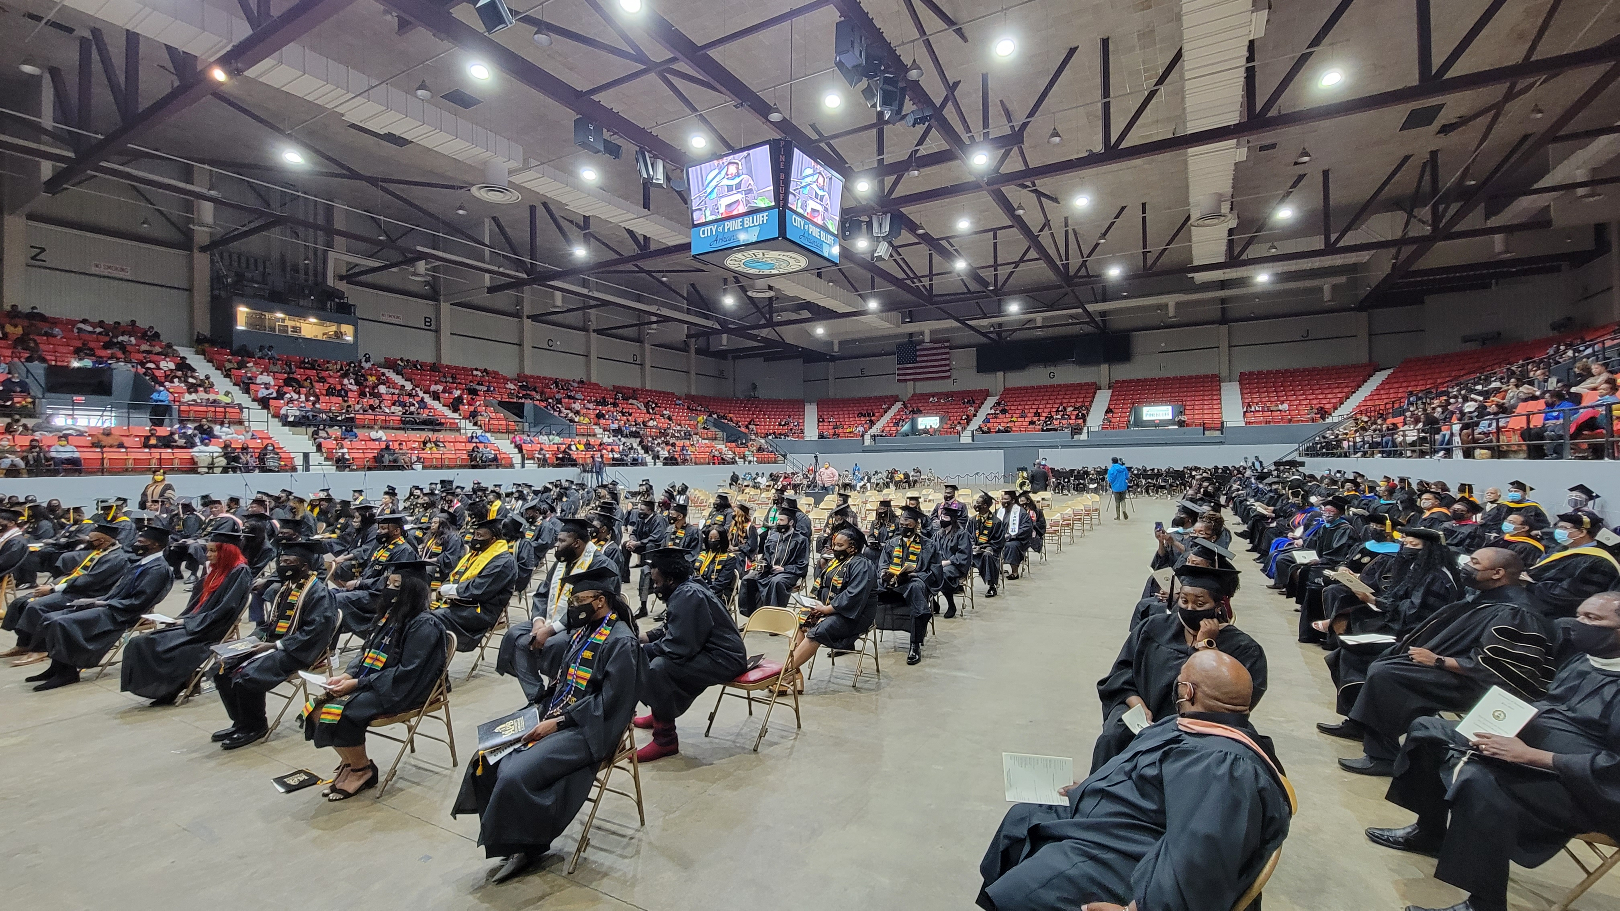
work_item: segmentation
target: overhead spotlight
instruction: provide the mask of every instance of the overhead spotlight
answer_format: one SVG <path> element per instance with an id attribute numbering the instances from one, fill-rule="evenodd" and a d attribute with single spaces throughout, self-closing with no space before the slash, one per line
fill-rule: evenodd
<path id="1" fill-rule="evenodd" d="M 575 258 L 585 258 L 588 254 L 587 248 L 581 245 L 582 246 L 575 246 L 572 251 Z"/>
<path id="2" fill-rule="evenodd" d="M 1323 72 L 1319 79 L 1319 85 L 1324 88 L 1331 88 L 1341 83 L 1344 79 L 1344 75 L 1342 71 L 1337 69 L 1331 69 Z"/>
<path id="3" fill-rule="evenodd" d="M 1026 214 L 1026 209 L 1022 203 L 1018 203 L 1014 210 L 1014 215 L 1021 217 Z"/>
<path id="4" fill-rule="evenodd" d="M 1307 148 L 1302 148 L 1300 152 L 1293 162 L 1294 165 L 1299 166 L 1307 164 L 1312 161 L 1312 156 Z"/>
<path id="5" fill-rule="evenodd" d="M 1085 208 L 1089 207 L 1091 201 L 1088 195 L 1082 194 L 1075 197 L 1073 204 L 1078 208 Z"/>
<path id="6" fill-rule="evenodd" d="M 785 116 L 782 112 L 779 107 L 773 104 L 772 108 L 767 117 L 768 120 L 772 122 L 780 122 L 784 120 Z"/>
<path id="7" fill-rule="evenodd" d="M 538 46 L 545 47 L 552 46 L 554 39 L 545 27 L 543 25 L 536 27 L 531 40 Z"/>
<path id="8" fill-rule="evenodd" d="M 1008 313 L 1016 313 L 1020 312 L 1021 306 L 1018 300 L 1011 300 L 1006 303 L 1005 308 Z"/>
<path id="9" fill-rule="evenodd" d="M 209 68 L 208 72 L 211 78 L 218 82 L 224 83 L 230 78 L 228 73 L 222 66 L 214 65 Z"/>
<path id="10" fill-rule="evenodd" d="M 724 306 L 730 307 L 735 305 L 736 301 L 735 297 L 732 293 L 729 292 L 722 294 L 721 301 Z"/>
<path id="11" fill-rule="evenodd" d="M 588 166 L 582 168 L 579 173 L 581 178 L 587 182 L 593 183 L 597 181 L 599 176 L 597 171 L 593 168 Z"/>
<path id="12" fill-rule="evenodd" d="M 1291 219 L 1295 213 L 1292 207 L 1288 206 L 1282 206 L 1277 209 L 1274 214 L 1277 219 L 1282 221 L 1286 221 Z"/>
<path id="13" fill-rule="evenodd" d="M 475 62 L 468 65 L 467 72 L 474 78 L 480 80 L 487 80 L 491 78 L 491 70 L 484 64 L 479 62 Z"/>
<path id="14" fill-rule="evenodd" d="M 1107 243 L 1107 235 L 1100 235 L 1095 242 L 1099 246 Z"/>
<path id="15" fill-rule="evenodd" d="M 870 240 L 864 235 L 856 237 L 855 244 L 856 249 L 864 251 L 870 247 Z"/>
<path id="16" fill-rule="evenodd" d="M 429 100 L 433 97 L 433 93 L 424 79 L 419 84 L 414 91 L 415 96 L 419 99 L 425 101 Z"/>
<path id="17" fill-rule="evenodd" d="M 833 109 L 840 107 L 842 100 L 841 94 L 835 91 L 829 91 L 823 96 L 822 103 L 826 108 Z"/>
<path id="18" fill-rule="evenodd" d="M 915 152 L 909 160 L 907 176 L 912 177 L 920 176 L 920 168 L 918 167 Z"/>
<path id="19" fill-rule="evenodd" d="M 989 155 L 987 151 L 979 150 L 972 153 L 970 160 L 973 166 L 978 167 L 985 167 L 989 162 Z"/>
<path id="20" fill-rule="evenodd" d="M 961 231 L 965 231 L 971 228 L 971 221 L 968 217 L 964 216 L 957 220 L 956 224 L 956 228 Z"/>
<path id="21" fill-rule="evenodd" d="M 33 57 L 25 57 L 18 65 L 19 70 L 24 73 L 31 76 L 38 76 L 43 75 L 44 70 L 41 68 Z"/>
<path id="22" fill-rule="evenodd" d="M 1052 145 L 1057 145 L 1062 143 L 1062 137 L 1057 127 L 1054 127 L 1049 134 L 1047 138 L 1047 142 Z"/>
<path id="23" fill-rule="evenodd" d="M 1108 266 L 1105 273 L 1108 278 L 1118 278 L 1122 276 L 1124 271 L 1123 267 L 1117 264 Z"/>
<path id="24" fill-rule="evenodd" d="M 1266 252 L 1269 255 L 1273 255 L 1278 253 L 1278 247 L 1274 242 L 1268 245 Z"/>
<path id="25" fill-rule="evenodd" d="M 1004 57 L 1010 57 L 1016 50 L 1016 44 L 1013 38 L 1009 37 L 1002 37 L 996 41 L 993 47 L 994 52 L 997 56 Z"/>
<path id="26" fill-rule="evenodd" d="M 459 216 L 464 216 L 468 214 L 468 210 L 462 205 L 458 205 L 454 213 Z"/>
<path id="27" fill-rule="evenodd" d="M 815 335 L 820 336 L 824 335 L 825 331 L 823 326 L 819 325 L 815 327 L 814 332 Z"/>
<path id="28" fill-rule="evenodd" d="M 910 81 L 915 82 L 920 81 L 923 77 L 924 73 L 921 67 L 914 60 L 906 73 L 906 78 Z"/>
<path id="29" fill-rule="evenodd" d="M 1543 109 L 1537 104 L 1532 107 L 1530 114 L 1533 119 L 1541 119 L 1545 113 Z"/>
<path id="30" fill-rule="evenodd" d="M 1256 283 L 1261 284 L 1266 284 L 1270 283 L 1272 276 L 1268 273 L 1263 272 L 1256 274 L 1255 279 Z"/>
<path id="31" fill-rule="evenodd" d="M 876 311 L 880 309 L 880 302 L 876 299 L 869 299 L 867 302 L 867 309 L 870 311 Z"/>
<path id="32" fill-rule="evenodd" d="M 706 137 L 701 134 L 692 134 L 689 138 L 689 144 L 694 149 L 700 150 L 706 147 L 708 143 Z"/>
<path id="33" fill-rule="evenodd" d="M 864 193 L 869 191 L 871 187 L 870 181 L 863 178 L 856 181 L 854 185 L 855 192 Z"/>
<path id="34" fill-rule="evenodd" d="M 514 16 L 503 0 L 477 0 L 474 5 L 475 11 L 487 35 L 492 35 L 514 24 Z"/>
<path id="35" fill-rule="evenodd" d="M 641 12 L 643 5 L 642 0 L 618 0 L 618 4 L 621 9 L 628 13 L 635 14 Z"/>
<path id="36" fill-rule="evenodd" d="M 280 156 L 285 163 L 296 165 L 302 165 L 305 161 L 304 156 L 297 149 L 291 148 L 287 148 L 282 151 Z"/>
<path id="37" fill-rule="evenodd" d="M 139 226 L 142 228 L 150 228 L 151 226 L 150 220 L 144 217 L 139 221 Z"/>
<path id="38" fill-rule="evenodd" d="M 968 264 L 966 260 L 959 257 L 953 264 L 954 271 L 959 272 L 963 272 L 968 268 Z"/>

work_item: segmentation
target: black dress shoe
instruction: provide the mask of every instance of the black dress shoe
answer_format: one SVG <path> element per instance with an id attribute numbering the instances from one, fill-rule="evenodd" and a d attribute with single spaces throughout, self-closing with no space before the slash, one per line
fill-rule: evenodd
<path id="1" fill-rule="evenodd" d="M 955 617 L 957 613 L 957 607 L 952 603 L 947 609 L 943 615 L 943 619 L 950 619 Z"/>
<path id="2" fill-rule="evenodd" d="M 645 604 L 639 607 L 634 616 L 637 619 L 642 619 L 648 617 L 648 610 Z M 518 854 L 513 856 L 519 856 Z"/>
<path id="3" fill-rule="evenodd" d="M 238 729 L 234 726 L 214 732 L 211 736 L 211 741 L 216 743 L 225 741 L 239 733 Z"/>
<path id="4" fill-rule="evenodd" d="M 268 730 L 239 732 L 221 743 L 222 749 L 229 751 L 244 747 L 262 739 L 268 734 Z"/>
<path id="5" fill-rule="evenodd" d="M 919 646 L 912 646 L 908 653 L 906 664 L 910 665 L 917 665 L 922 659 L 921 650 Z"/>
<path id="6" fill-rule="evenodd" d="M 1339 759 L 1338 764 L 1343 770 L 1362 775 L 1380 777 L 1392 777 L 1394 772 L 1394 765 L 1392 761 L 1374 759 L 1364 755 L 1353 759 Z"/>
<path id="7" fill-rule="evenodd" d="M 53 676 L 55 672 L 53 667 L 47 667 L 47 669 L 39 673 L 25 677 L 24 682 L 35 683 L 47 680 Z"/>
<path id="8" fill-rule="evenodd" d="M 985 596 L 988 598 L 993 598 L 997 596 L 998 592 L 996 588 L 992 587 L 986 590 Z"/>
<path id="9" fill-rule="evenodd" d="M 524 852 L 519 852 L 506 858 L 503 864 L 491 877 L 491 884 L 498 884 L 506 882 L 530 870 L 535 865 L 535 858 Z"/>
<path id="10" fill-rule="evenodd" d="M 1391 849 L 1438 858 L 1443 840 L 1443 833 L 1422 830 L 1417 823 L 1399 828 L 1367 828 L 1364 833 L 1372 842 Z"/>
<path id="11" fill-rule="evenodd" d="M 78 669 L 70 669 L 47 677 L 44 681 L 33 687 L 33 691 L 38 692 L 46 691 L 77 683 L 81 680 Z"/>
<path id="12" fill-rule="evenodd" d="M 1363 740 L 1364 728 L 1360 723 L 1349 719 L 1332 724 L 1324 722 L 1317 723 L 1316 728 L 1320 732 L 1333 737 L 1350 740 L 1359 741 Z"/>

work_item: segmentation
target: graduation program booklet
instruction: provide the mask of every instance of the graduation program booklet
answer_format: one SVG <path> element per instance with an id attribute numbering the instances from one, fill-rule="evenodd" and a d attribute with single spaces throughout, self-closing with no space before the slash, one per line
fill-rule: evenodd
<path id="1" fill-rule="evenodd" d="M 1056 805 L 1065 805 L 1069 802 L 1058 790 L 1074 783 L 1074 766 L 1072 758 L 1068 758 L 1003 752 L 1005 797 L 1010 802 Z"/>
<path id="2" fill-rule="evenodd" d="M 538 707 L 531 704 L 515 712 L 478 725 L 477 731 L 478 749 L 486 754 L 486 759 L 490 759 L 489 754 L 502 748 L 517 743 L 529 731 L 540 723 L 540 713 Z"/>
<path id="3" fill-rule="evenodd" d="M 1131 708 L 1123 715 L 1121 720 L 1134 735 L 1149 725 L 1149 722 L 1144 705 L 1136 705 Z"/>
<path id="4" fill-rule="evenodd" d="M 1163 567 L 1152 572 L 1152 578 L 1156 581 L 1161 591 L 1168 591 L 1171 587 L 1175 572 L 1173 567 Z"/>
<path id="5" fill-rule="evenodd" d="M 302 670 L 297 673 L 305 682 L 314 687 L 321 689 L 326 689 L 328 677 L 318 674 Z"/>
<path id="6" fill-rule="evenodd" d="M 1295 555 L 1295 562 L 1298 564 L 1311 564 L 1319 562 L 1319 556 L 1317 552 L 1313 550 L 1300 548 L 1291 552 Z"/>
<path id="7" fill-rule="evenodd" d="M 1492 686 L 1476 705 L 1459 723 L 1456 729 L 1458 733 L 1472 740 L 1481 732 L 1504 737 L 1513 737 L 1539 712 L 1536 708 L 1497 686 Z"/>
<path id="8" fill-rule="evenodd" d="M 181 622 L 175 618 L 159 613 L 149 613 L 141 615 L 141 619 L 160 625 L 171 625 Z"/>
<path id="9" fill-rule="evenodd" d="M 1380 644 L 1390 644 L 1396 641 L 1395 637 L 1391 635 L 1378 633 L 1369 633 L 1365 634 L 1339 635 L 1339 641 L 1344 644 L 1351 645 Z"/>
<path id="10" fill-rule="evenodd" d="M 1340 567 L 1323 574 L 1328 578 L 1345 585 L 1353 591 L 1359 594 L 1370 595 L 1374 594 L 1373 590 L 1354 573 L 1345 568 Z"/>
<path id="11" fill-rule="evenodd" d="M 254 637 L 247 637 L 211 646 L 212 652 L 221 659 L 228 659 L 240 656 L 252 651 L 259 645 L 260 641 Z"/>
<path id="12" fill-rule="evenodd" d="M 301 769 L 285 775 L 273 778 L 272 782 L 281 793 L 291 793 L 320 783 L 320 777 L 309 771 Z"/>

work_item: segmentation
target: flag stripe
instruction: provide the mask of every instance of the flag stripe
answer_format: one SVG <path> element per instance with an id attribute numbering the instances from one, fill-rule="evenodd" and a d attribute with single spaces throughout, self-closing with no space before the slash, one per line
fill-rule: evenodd
<path id="1" fill-rule="evenodd" d="M 906 341 L 896 346 L 896 378 L 899 383 L 951 379 L 951 347 L 944 343 L 932 343 L 920 344 Z"/>

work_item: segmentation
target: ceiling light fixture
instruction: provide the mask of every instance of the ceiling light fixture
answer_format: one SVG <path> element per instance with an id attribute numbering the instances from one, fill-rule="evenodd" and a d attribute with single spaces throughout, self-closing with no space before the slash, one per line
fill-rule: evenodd
<path id="1" fill-rule="evenodd" d="M 1021 202 L 1016 205 L 1014 212 L 1015 215 L 1021 217 L 1025 215 L 1027 210 Z"/>
<path id="2" fill-rule="evenodd" d="M 1090 199 L 1088 195 L 1082 194 L 1074 198 L 1074 205 L 1078 208 L 1087 208 L 1090 204 Z"/>
<path id="3" fill-rule="evenodd" d="M 1057 145 L 1062 143 L 1062 137 L 1057 127 L 1054 127 L 1049 134 L 1046 141 L 1051 145 Z"/>
<path id="4" fill-rule="evenodd" d="M 209 75 L 216 81 L 222 83 L 228 81 L 229 75 L 225 69 L 217 65 L 215 65 L 209 68 Z"/>
<path id="5" fill-rule="evenodd" d="M 729 307 L 735 305 L 735 296 L 728 292 L 722 295 L 721 301 L 723 305 Z"/>
<path id="6" fill-rule="evenodd" d="M 855 192 L 864 193 L 869 191 L 871 186 L 868 180 L 863 178 L 856 181 L 854 185 Z"/>
<path id="7" fill-rule="evenodd" d="M 1312 161 L 1312 156 L 1307 148 L 1302 148 L 1300 152 L 1293 162 L 1294 165 L 1299 166 L 1307 164 Z"/>
<path id="8" fill-rule="evenodd" d="M 468 210 L 462 205 L 458 205 L 454 213 L 460 216 L 464 216 L 468 214 Z"/>
<path id="9" fill-rule="evenodd" d="M 1319 85 L 1324 88 L 1330 88 L 1338 85 L 1344 80 L 1344 75 L 1342 71 L 1337 69 L 1331 69 L 1324 72 L 1319 79 Z"/>
<path id="10" fill-rule="evenodd" d="M 817 325 L 814 330 L 815 335 L 820 336 L 824 335 L 825 331 L 824 327 Z"/>
<path id="11" fill-rule="evenodd" d="M 706 147 L 708 143 L 706 137 L 701 134 L 692 134 L 689 139 L 689 143 L 692 148 L 700 150 Z"/>
<path id="12" fill-rule="evenodd" d="M 864 251 L 870 246 L 870 242 L 866 236 L 862 235 L 857 237 L 855 241 L 855 249 Z"/>
<path id="13" fill-rule="evenodd" d="M 1002 37 L 996 41 L 993 47 L 994 52 L 997 56 L 1004 57 L 1010 57 L 1016 50 L 1016 44 L 1013 38 L 1009 37 Z"/>
<path id="14" fill-rule="evenodd" d="M 1006 310 L 1010 313 L 1017 313 L 1020 311 L 1021 307 L 1020 303 L 1016 300 L 1011 300 L 1006 303 Z"/>
<path id="15" fill-rule="evenodd" d="M 635 14 L 641 12 L 643 5 L 642 0 L 618 0 L 618 4 L 621 9 L 628 13 Z"/>
<path id="16" fill-rule="evenodd" d="M 1272 255 L 1278 253 L 1278 247 L 1274 242 L 1268 245 L 1266 252 L 1268 255 Z"/>
<path id="17" fill-rule="evenodd" d="M 1278 220 L 1285 221 L 1290 220 L 1295 214 L 1293 208 L 1285 205 L 1278 208 L 1275 212 L 1275 216 Z"/>
<path id="18" fill-rule="evenodd" d="M 906 73 L 907 79 L 913 82 L 920 81 L 923 77 L 924 73 L 921 67 L 914 60 Z"/>
<path id="19" fill-rule="evenodd" d="M 287 164 L 300 165 L 305 162 L 304 156 L 296 149 L 290 147 L 283 150 L 280 154 L 281 159 Z"/>
<path id="20" fill-rule="evenodd" d="M 880 302 L 874 298 L 867 301 L 867 307 L 869 311 L 876 311 L 880 309 Z"/>
<path id="21" fill-rule="evenodd" d="M 573 255 L 577 258 L 585 258 L 588 254 L 588 250 L 583 246 L 576 246 L 573 250 Z"/>
<path id="22" fill-rule="evenodd" d="M 1108 267 L 1105 274 L 1110 278 L 1118 278 L 1122 276 L 1124 271 L 1123 267 L 1117 264 L 1115 264 Z"/>
<path id="23" fill-rule="evenodd" d="M 552 45 L 554 40 L 547 29 L 543 25 L 536 27 L 531 40 L 538 46 L 547 47 Z"/>
<path id="24" fill-rule="evenodd" d="M 971 221 L 968 217 L 964 216 L 957 220 L 956 227 L 960 231 L 965 231 L 971 229 Z"/>
<path id="25" fill-rule="evenodd" d="M 968 267 L 968 262 L 964 259 L 959 258 L 954 262 L 953 267 L 954 271 L 959 272 L 965 271 Z"/>
<path id="26" fill-rule="evenodd" d="M 979 150 L 974 152 L 971 156 L 970 160 L 973 166 L 978 167 L 985 167 L 989 162 L 989 153 L 983 150 Z"/>
<path id="27" fill-rule="evenodd" d="M 432 98 L 433 94 L 427 83 L 423 79 L 419 84 L 414 91 L 415 96 L 420 100 L 426 101 Z"/>
<path id="28" fill-rule="evenodd" d="M 33 57 L 25 57 L 18 65 L 19 70 L 24 73 L 31 76 L 38 76 L 43 75 L 44 71 L 39 65 Z"/>
<path id="29" fill-rule="evenodd" d="M 782 112 L 779 107 L 773 104 L 772 108 L 768 115 L 767 119 L 772 122 L 780 122 L 784 120 L 785 116 Z"/>
<path id="30" fill-rule="evenodd" d="M 1255 277 L 1255 281 L 1259 284 L 1268 284 L 1271 280 L 1271 274 L 1263 272 L 1257 274 Z"/>
<path id="31" fill-rule="evenodd" d="M 833 109 L 840 107 L 842 100 L 841 95 L 835 91 L 829 91 L 823 96 L 822 103 L 826 108 Z"/>
<path id="32" fill-rule="evenodd" d="M 593 168 L 588 166 L 580 169 L 580 175 L 583 180 L 593 183 L 597 181 L 599 176 L 597 171 Z"/>
<path id="33" fill-rule="evenodd" d="M 467 72 L 474 78 L 480 80 L 487 80 L 491 78 L 491 71 L 484 63 L 475 62 L 468 65 Z"/>

